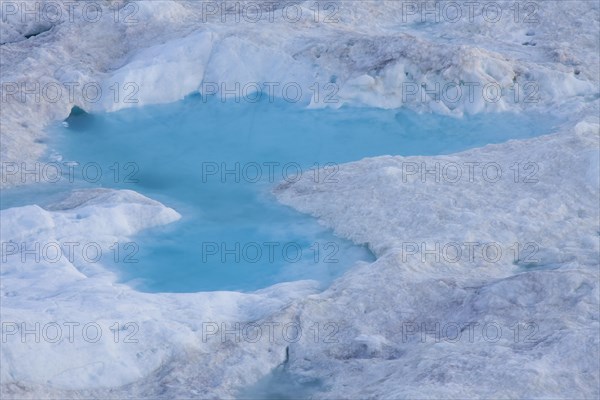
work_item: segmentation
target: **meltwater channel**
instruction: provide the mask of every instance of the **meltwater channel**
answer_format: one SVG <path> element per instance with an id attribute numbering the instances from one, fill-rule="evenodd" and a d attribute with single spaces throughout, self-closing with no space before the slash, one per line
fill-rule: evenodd
<path id="1" fill-rule="evenodd" d="M 446 154 L 511 139 L 532 137 L 549 132 L 556 121 L 546 116 L 503 113 L 458 118 L 406 111 L 343 107 L 338 109 L 309 109 L 281 100 L 256 103 L 210 100 L 194 95 L 173 104 L 147 106 L 110 113 L 88 114 L 75 109 L 66 122 L 50 128 L 49 155 L 63 163 L 72 162 L 76 184 L 47 184 L 41 189 L 24 188 L 7 191 L 3 196 L 3 207 L 35 203 L 39 204 L 65 190 L 89 187 L 104 187 L 132 189 L 175 209 L 183 216 L 181 220 L 164 227 L 150 229 L 133 238 L 137 246 L 122 250 L 129 262 L 110 263 L 122 280 L 140 290 L 152 292 L 187 292 L 221 290 L 253 291 L 281 282 L 309 279 L 317 280 L 324 286 L 358 261 L 370 261 L 374 258 L 367 248 L 337 237 L 311 217 L 279 204 L 271 192 L 278 184 L 295 181 L 301 173 L 323 184 L 335 184 L 339 164 L 380 155 L 431 155 Z M 87 165 L 99 166 L 103 176 L 96 177 L 95 168 L 82 169 Z"/>

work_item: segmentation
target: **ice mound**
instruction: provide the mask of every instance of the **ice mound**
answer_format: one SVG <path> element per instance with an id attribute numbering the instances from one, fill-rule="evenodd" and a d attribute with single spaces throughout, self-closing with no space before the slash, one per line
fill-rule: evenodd
<path id="1" fill-rule="evenodd" d="M 125 66 L 117 70 L 104 82 L 103 91 L 109 92 L 111 86 L 116 83 L 130 94 L 130 99 L 126 99 L 122 102 L 115 102 L 113 97 L 103 97 L 101 102 L 97 103 L 98 110 L 114 111 L 122 107 L 134 106 L 142 106 L 146 104 L 157 104 L 171 102 L 182 99 L 187 95 L 197 90 L 204 75 L 204 66 L 211 55 L 212 39 L 212 34 L 201 32 L 176 41 L 157 45 L 144 49 L 132 57 Z"/>
<path id="2" fill-rule="evenodd" d="M 38 234 L 44 231 L 52 231 L 57 228 L 64 229 L 72 238 L 101 237 L 110 231 L 110 235 L 123 236 L 129 236 L 143 229 L 176 221 L 181 217 L 176 211 L 133 191 L 127 190 L 117 191 L 109 189 L 75 190 L 62 200 L 48 205 L 45 210 L 35 205 L 24 207 L 27 209 L 13 208 L 2 210 L 2 214 L 7 221 L 11 221 L 11 225 L 5 224 L 1 229 L 3 240 L 21 240 L 25 237 L 23 232 L 34 232 Z"/>

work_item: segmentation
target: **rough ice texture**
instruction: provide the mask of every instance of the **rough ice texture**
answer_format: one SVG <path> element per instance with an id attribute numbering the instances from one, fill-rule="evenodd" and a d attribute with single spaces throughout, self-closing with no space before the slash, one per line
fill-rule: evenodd
<path id="1" fill-rule="evenodd" d="M 275 21 L 222 23 L 216 15 L 203 22 L 202 2 L 147 1 L 137 3 L 136 23 L 115 22 L 112 8 L 126 7 L 126 2 L 106 3 L 100 22 L 86 23 L 77 12 L 72 22 L 65 10 L 59 22 L 24 22 L 8 14 L 0 26 L 1 82 L 101 83 L 105 94 L 96 104 L 85 101 L 77 90 L 72 100 L 65 94 L 57 102 L 2 96 L 2 161 L 32 162 L 43 154 L 46 125 L 67 117 L 74 105 L 89 111 L 113 111 L 124 107 L 175 101 L 202 88 L 202 82 L 299 82 L 303 87 L 335 81 L 340 87 L 340 103 L 451 114 L 538 110 L 563 116 L 565 121 L 553 135 L 495 145 L 443 157 L 379 157 L 342 165 L 338 184 L 317 184 L 305 180 L 275 189 L 280 201 L 316 216 L 342 236 L 369 245 L 378 258 L 376 263 L 355 267 L 321 294 L 310 281 L 282 284 L 254 293 L 146 294 L 116 283 L 114 275 L 101 265 L 63 259 L 59 262 L 23 263 L 11 256 L 2 265 L 2 321 L 52 322 L 130 321 L 139 323 L 138 343 L 114 343 L 107 325 L 99 343 L 2 343 L 0 379 L 3 398 L 82 397 L 231 397 L 240 386 L 249 385 L 279 365 L 304 378 L 321 378 L 325 384 L 315 397 L 332 398 L 491 398 L 598 398 L 599 379 L 599 245 L 598 4 L 594 2 L 539 2 L 538 23 L 526 24 L 507 18 L 488 24 L 477 10 L 475 21 L 419 23 L 419 15 L 404 17 L 397 2 L 338 2 L 338 23 L 315 22 L 309 18 L 294 24 L 275 17 Z M 132 191 L 77 192 L 45 209 L 34 205 L 1 211 L 3 241 L 46 242 L 65 240 L 98 242 L 106 252 L 114 241 L 123 242 L 141 229 L 177 220 L 177 212 Z M 516 242 L 539 243 L 538 267 L 534 269 L 506 254 L 495 264 L 402 259 L 405 242 L 498 242 L 504 250 Z M 338 343 L 326 343 L 307 333 L 297 342 L 260 340 L 255 343 L 201 339 L 202 322 L 298 322 L 306 333 L 314 323 L 339 325 Z M 537 82 L 540 100 L 534 104 L 515 102 L 508 95 L 495 103 L 463 97 L 458 104 L 417 97 L 403 101 L 402 83 L 496 82 L 508 90 L 513 83 Z M 402 173 L 404 163 L 497 162 L 506 177 L 493 184 L 484 180 L 435 183 Z M 462 340 L 421 341 L 421 335 L 402 336 L 407 324 L 464 323 L 497 323 L 505 332 L 499 340 Z M 507 177 L 514 162 L 533 162 L 539 166 L 538 183 L 516 183 Z M 114 102 L 108 88 L 116 82 L 139 84 L 138 103 Z M 533 321 L 539 329 L 534 341 L 514 340 L 510 326 Z M 304 89 L 303 106 L 325 106 Z M 314 2 L 301 3 L 306 14 Z M 502 3 L 505 13 L 512 3 Z"/>

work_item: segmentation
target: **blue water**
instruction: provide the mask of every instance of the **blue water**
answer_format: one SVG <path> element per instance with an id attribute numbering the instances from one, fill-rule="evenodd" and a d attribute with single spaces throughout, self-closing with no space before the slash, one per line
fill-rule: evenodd
<path id="1" fill-rule="evenodd" d="M 325 184 L 335 184 L 337 164 L 380 155 L 428 155 L 445 154 L 515 138 L 532 137 L 549 132 L 555 121 L 548 117 L 507 114 L 484 115 L 459 119 L 407 111 L 346 108 L 335 110 L 308 110 L 284 101 L 260 103 L 205 101 L 198 95 L 173 104 L 144 107 L 103 114 L 72 113 L 65 126 L 54 126 L 50 146 L 65 161 L 78 161 L 74 176 L 75 184 L 49 184 L 9 191 L 3 195 L 2 207 L 14 206 L 28 199 L 44 197 L 49 199 L 65 188 L 96 186 L 133 189 L 176 209 L 183 216 L 182 220 L 167 226 L 148 230 L 134 238 L 137 248 L 122 249 L 132 262 L 121 261 L 113 266 L 123 280 L 145 291 L 184 292 L 211 290 L 255 290 L 275 283 L 303 279 L 315 279 L 325 285 L 358 261 L 371 261 L 373 256 L 366 247 L 356 245 L 335 236 L 312 218 L 277 203 L 271 191 L 281 182 L 293 182 L 300 171 Z M 315 174 L 314 166 L 328 166 L 323 173 Z M 103 174 L 94 182 L 98 168 Z M 81 168 L 91 164 L 85 174 Z"/>
<path id="2" fill-rule="evenodd" d="M 237 394 L 236 399 L 241 400 L 288 400 L 309 399 L 316 394 L 326 390 L 326 386 L 322 380 L 310 379 L 290 373 L 284 364 L 277 367 L 267 375 L 254 384 L 246 387 L 242 387 Z"/>

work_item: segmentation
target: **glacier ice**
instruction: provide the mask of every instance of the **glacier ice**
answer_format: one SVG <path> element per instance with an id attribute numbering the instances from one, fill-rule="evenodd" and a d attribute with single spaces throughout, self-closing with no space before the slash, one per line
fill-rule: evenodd
<path id="1" fill-rule="evenodd" d="M 131 106 L 174 101 L 201 89 L 203 82 L 295 81 L 303 87 L 336 81 L 341 103 L 449 114 L 539 111 L 564 117 L 565 121 L 552 135 L 494 145 L 442 157 L 382 157 L 341 165 L 342 184 L 324 188 L 302 181 L 276 190 L 280 201 L 316 216 L 340 235 L 370 246 L 379 258 L 375 263 L 356 267 L 321 293 L 309 282 L 284 283 L 253 293 L 144 294 L 115 283 L 114 277 L 100 265 L 80 270 L 75 261 L 55 264 L 2 262 L 2 321 L 139 321 L 138 343 L 114 343 L 110 326 L 101 326 L 106 335 L 96 343 L 2 343 L 0 380 L 3 398 L 130 397 L 233 397 L 239 387 L 255 383 L 284 361 L 291 374 L 327 381 L 316 397 L 388 398 L 457 397 L 597 398 L 599 394 L 598 182 L 599 120 L 598 3 L 585 1 L 539 1 L 539 23 L 527 26 L 509 17 L 491 25 L 482 19 L 422 24 L 417 14 L 404 21 L 395 1 L 333 2 L 339 7 L 338 23 L 324 24 L 307 19 L 294 24 L 280 19 L 255 23 L 220 22 L 218 14 L 203 22 L 202 2 L 136 2 L 138 24 L 114 19 L 114 8 L 125 10 L 129 2 L 98 2 L 104 11 L 96 23 L 88 23 L 79 14 L 71 21 L 66 11 L 57 21 L 33 24 L 3 12 L 0 51 L 2 91 L 2 162 L 35 162 L 45 151 L 46 128 L 51 122 L 65 119 L 75 105 L 86 111 L 109 111 Z M 177 220 L 178 212 L 133 192 L 110 190 L 74 193 L 68 199 L 44 208 L 33 205 L 2 210 L 2 241 L 32 242 L 72 237 L 98 241 L 104 248 L 145 228 Z M 505 257 L 490 267 L 459 263 L 403 262 L 400 252 L 407 237 L 412 241 L 495 241 L 507 246 L 518 240 L 539 242 L 543 267 L 531 270 Z M 535 162 L 541 167 L 537 185 L 511 185 L 507 180 L 449 185 L 402 180 L 402 162 L 466 162 L 492 160 L 508 168 L 515 162 Z M 294 343 L 280 339 L 252 342 L 203 341 L 203 321 L 299 323 L 307 329 L 317 323 L 334 322 L 339 326 L 338 343 L 324 343 L 306 335 Z M 459 82 L 495 83 L 506 89 L 513 83 L 538 82 L 539 99 L 530 105 L 504 98 L 493 104 L 478 97 L 456 103 L 403 99 L 403 85 L 410 79 L 422 83 Z M 55 101 L 26 101 L 5 94 L 12 82 L 68 83 L 80 88 L 92 81 L 107 90 L 115 83 L 141 82 L 138 103 L 88 102 L 78 90 Z M 496 340 L 426 340 L 408 329 L 441 321 L 445 324 L 474 321 L 496 324 L 509 333 L 515 322 L 535 321 L 539 330 L 533 342 L 516 342 L 507 334 Z M 306 90 L 301 103 L 309 107 L 323 106 Z M 3 189 L 19 183 L 14 180 L 1 181 Z M 307 13 L 314 2 L 300 2 Z"/>

